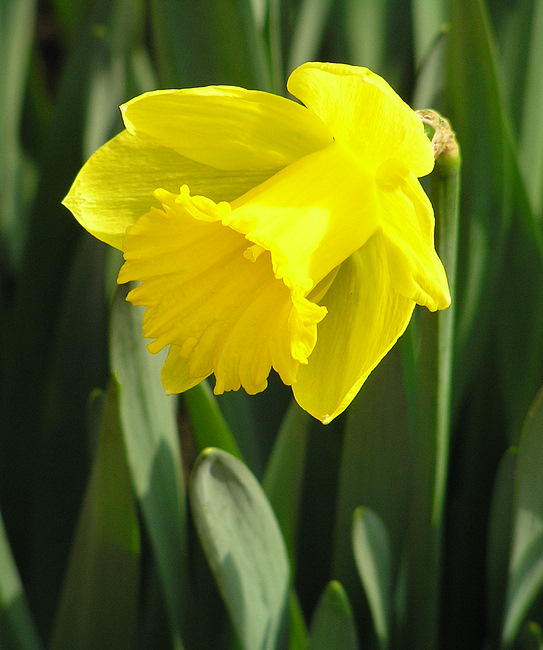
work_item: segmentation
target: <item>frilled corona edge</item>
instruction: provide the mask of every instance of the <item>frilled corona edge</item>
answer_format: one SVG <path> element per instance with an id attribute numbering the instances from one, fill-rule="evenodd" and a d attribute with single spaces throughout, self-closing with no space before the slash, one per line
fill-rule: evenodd
<path id="1" fill-rule="evenodd" d="M 170 347 L 161 377 L 167 393 L 181 393 L 214 373 L 216 393 L 243 388 L 251 394 L 265 389 L 271 367 L 290 385 L 300 406 L 323 422 L 329 422 L 348 406 L 369 374 L 406 329 L 416 303 L 433 310 L 446 308 L 451 301 L 445 272 L 434 248 L 434 218 L 432 208 L 417 179 L 433 170 L 433 151 L 419 118 L 381 78 L 364 68 L 328 63 L 307 63 L 292 72 L 287 88 L 302 104 L 262 92 L 227 86 L 149 92 L 120 107 L 126 129 L 97 151 L 82 168 L 64 202 L 81 224 L 95 236 L 123 251 L 125 260 L 118 282 L 139 282 L 127 299 L 146 308 L 142 327 L 152 353 Z"/>

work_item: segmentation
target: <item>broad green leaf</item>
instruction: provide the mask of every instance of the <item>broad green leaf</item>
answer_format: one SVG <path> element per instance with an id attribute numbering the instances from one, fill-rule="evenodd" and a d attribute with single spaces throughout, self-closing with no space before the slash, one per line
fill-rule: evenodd
<path id="1" fill-rule="evenodd" d="M 139 597 L 140 553 L 140 542 L 138 516 L 129 476 L 119 421 L 117 388 L 112 384 L 106 397 L 97 454 L 85 496 L 69 563 L 50 646 L 51 650 L 61 650 L 105 648 L 131 649 L 135 640 Z"/>
<path id="2" fill-rule="evenodd" d="M 299 510 L 305 465 L 308 433 L 310 422 L 310 416 L 293 401 L 284 419 L 271 454 L 262 483 L 264 489 L 277 517 L 288 550 L 293 573 L 295 570 L 295 556 Z"/>
<path id="3" fill-rule="evenodd" d="M 322 39 L 333 4 L 332 0 L 303 0 L 299 3 L 295 26 L 290 41 L 290 48 L 287 67 L 289 73 L 304 62 L 317 60 Z"/>
<path id="4" fill-rule="evenodd" d="M 95 150 L 121 129 L 121 122 L 118 106 L 130 98 L 133 91 L 130 87 L 131 77 L 128 70 L 135 48 L 141 43 L 144 30 L 143 19 L 143 0 L 114 0 L 104 23 L 96 23 L 90 26 L 95 39 L 95 47 L 89 62 L 90 76 L 86 96 L 85 129 L 83 143 L 84 159 L 88 158 Z"/>
<path id="5" fill-rule="evenodd" d="M 275 372 L 272 372 L 268 379 L 268 386 L 266 390 L 256 395 L 249 395 L 243 390 L 227 392 L 217 397 L 217 403 L 241 451 L 244 461 L 260 480 L 265 470 L 269 455 L 275 443 L 275 439 L 284 417 L 286 409 L 292 398 L 292 393 L 289 387 L 284 386 Z"/>
<path id="6" fill-rule="evenodd" d="M 312 620 L 309 650 L 358 650 L 357 632 L 352 610 L 346 593 L 341 584 L 335 580 L 327 585 L 318 602 Z"/>
<path id="7" fill-rule="evenodd" d="M 543 101 L 543 49 L 541 41 L 541 34 L 543 30 L 543 0 L 535 0 L 531 17 L 531 37 L 529 41 L 529 50 L 526 73 L 521 122 L 519 149 L 519 162 L 523 177 L 534 213 L 541 223 L 543 192 L 543 112 L 541 108 Z"/>
<path id="8" fill-rule="evenodd" d="M 499 295 L 497 309 L 501 327 L 492 329 L 498 345 L 491 343 L 493 350 L 497 350 L 498 367 L 504 404 L 504 415 L 508 418 L 509 442 L 517 444 L 524 417 L 541 383 L 543 374 L 543 308 L 540 297 L 543 286 L 541 231 L 543 176 L 543 122 L 540 108 L 543 97 L 543 53 L 540 36 L 543 25 L 543 2 L 537 0 L 515 3 L 513 11 L 504 11 L 498 6 L 492 6 L 501 49 L 500 54 L 501 84 L 506 93 L 517 148 L 521 180 L 516 179 L 517 168 L 510 169 L 510 175 L 517 187 L 518 196 L 514 196 L 514 215 L 518 217 L 512 224 L 501 263 L 501 274 L 496 285 Z M 533 225 L 534 231 L 526 227 L 527 221 Z"/>
<path id="9" fill-rule="evenodd" d="M 364 587 L 372 615 L 375 631 L 381 650 L 386 650 L 389 646 L 390 642 L 392 618 L 392 598 L 393 582 L 391 549 L 389 536 L 386 528 L 380 517 L 373 510 L 358 507 L 354 512 L 352 537 L 353 549 L 358 571 Z"/>
<path id="10" fill-rule="evenodd" d="M 25 198 L 28 194 L 28 188 L 23 185 L 23 155 L 20 140 L 20 134 L 23 100 L 31 50 L 36 10 L 36 0 L 19 0 L 15 2 L 1 2 L 0 7 L 0 48 L 2 64 L 0 66 L 0 140 L 2 144 L 0 150 L 0 234 L 10 246 L 9 255 L 11 264 L 20 263 L 26 232 Z"/>
<path id="11" fill-rule="evenodd" d="M 507 591 L 502 632 L 502 642 L 505 648 L 511 647 L 530 607 L 543 588 L 543 404 L 543 391 L 540 391 L 527 418 L 520 439 L 515 479 L 514 518 L 509 567 L 509 582 Z"/>
<path id="12" fill-rule="evenodd" d="M 40 650 L 42 647 L 30 613 L 22 585 L 10 547 L 2 517 L 0 515 L 0 647 L 15 650 Z"/>
<path id="13" fill-rule="evenodd" d="M 507 583 L 507 577 L 509 558 L 511 547 L 512 523 L 514 488 L 514 481 L 517 459 L 517 449 L 509 448 L 502 457 L 495 480 L 489 518 L 488 541 L 487 578 L 488 602 L 488 616 L 490 633 L 498 639 L 502 620 Z"/>
<path id="14" fill-rule="evenodd" d="M 436 40 L 442 33 L 443 26 L 446 20 L 446 2 L 443 0 L 414 0 L 413 5 L 414 47 L 416 63 L 419 67 L 435 46 Z"/>
<path id="15" fill-rule="evenodd" d="M 269 73 L 250 0 L 235 0 L 229 3 L 218 0 L 202 0 L 198 2 L 172 2 L 168 0 L 153 0 L 150 4 L 153 43 L 156 53 L 160 80 L 163 87 L 181 87 L 214 84 L 231 84 L 264 90 L 269 89 Z"/>
<path id="16" fill-rule="evenodd" d="M 405 544 L 409 513 L 409 492 L 413 460 L 410 445 L 406 393 L 399 347 L 395 347 L 383 360 L 370 376 L 364 387 L 348 409 L 337 497 L 337 511 L 333 553 L 333 574 L 347 589 L 355 612 L 361 610 L 364 599 L 352 552 L 352 519 L 354 510 L 360 505 L 376 512 L 385 524 L 390 538 L 392 575 L 395 579 Z"/>
<path id="17" fill-rule="evenodd" d="M 368 67 L 385 78 L 390 84 L 408 100 L 407 95 L 403 95 L 408 90 L 412 75 L 412 24 L 413 20 L 411 4 L 400 0 L 343 0 L 342 4 L 333 2 L 329 28 L 342 27 L 333 33 L 334 41 L 327 45 L 337 52 L 335 60 L 342 60 L 346 57 L 347 61 Z M 343 46 L 338 51 L 338 44 Z"/>
<path id="18" fill-rule="evenodd" d="M 412 5 L 413 19 L 413 45 L 416 68 L 416 84 L 412 102 L 412 106 L 416 109 L 422 109 L 435 108 L 436 103 L 443 92 L 443 75 L 444 47 L 447 27 L 446 22 L 446 0 L 415 0 Z"/>
<path id="19" fill-rule="evenodd" d="M 81 269 L 92 261 L 77 259 L 79 238 L 86 236 L 61 202 L 83 161 L 82 142 L 84 137 L 88 92 L 94 70 L 90 62 L 103 48 L 90 26 L 106 24 L 110 12 L 119 0 L 94 0 L 85 4 L 85 19 L 77 27 L 77 35 L 67 44 L 54 19 L 48 24 L 49 3 L 40 17 L 40 28 L 53 24 L 53 43 L 61 46 L 57 61 L 49 48 L 46 59 L 51 66 L 45 70 L 39 57 L 46 49 L 41 39 L 36 39 L 35 63 L 30 70 L 32 81 L 55 69 L 47 81 L 54 81 L 53 87 L 47 86 L 49 105 L 46 120 L 41 121 L 36 99 L 35 84 L 26 89 L 26 102 L 20 132 L 39 169 L 36 188 L 21 188 L 19 199 L 32 200 L 27 229 L 20 212 L 16 224 L 18 232 L 27 234 L 10 301 L 0 309 L 0 328 L 11 344 L 3 348 L 0 366 L 0 430 L 18 432 L 10 436 L 0 436 L 0 474 L 3 514 L 7 525 L 17 538 L 21 565 L 28 568 L 25 585 L 33 604 L 33 613 L 39 628 L 49 629 L 57 592 L 60 587 L 69 542 L 88 469 L 83 405 L 98 376 L 100 386 L 107 380 L 105 328 L 93 327 L 103 313 L 103 299 L 96 281 L 101 271 L 100 262 L 81 282 L 78 296 L 73 291 L 71 267 Z M 70 318 L 63 318 L 70 313 L 86 318 L 88 323 L 77 340 L 79 320 L 71 323 L 70 338 L 62 341 L 58 337 Z M 12 13 L 26 4 L 18 1 L 0 3 Z M 26 25 L 21 43 L 34 35 L 31 25 Z M 63 512 L 63 517 L 56 521 L 50 517 L 51 507 Z M 100 256 L 94 242 L 88 248 L 96 262 Z M 60 377 L 66 390 L 48 383 Z M 71 353 L 68 373 L 61 365 Z M 112 112 L 117 115 L 118 109 L 112 104 Z M 77 379 L 70 375 L 75 368 Z M 4 141 L 0 133 L 1 150 Z"/>
<path id="20" fill-rule="evenodd" d="M 208 447 L 218 447 L 242 460 L 242 456 L 236 441 L 233 437 L 214 396 L 205 380 L 182 395 L 191 423 L 195 443 L 199 452 Z"/>
<path id="21" fill-rule="evenodd" d="M 498 275 L 504 267 L 503 253 L 507 245 L 506 238 L 513 214 L 518 217 L 539 247 L 541 237 L 534 224 L 520 176 L 509 116 L 505 109 L 502 90 L 497 70 L 496 47 L 486 5 L 482 0 L 455 0 L 449 3 L 449 30 L 447 36 L 446 65 L 446 82 L 448 101 L 447 116 L 450 120 L 461 144 L 463 153 L 462 199 L 459 246 L 459 274 L 457 300 L 457 346 L 462 363 L 456 367 L 459 396 L 487 351 L 488 332 L 492 325 L 493 312 L 489 304 L 489 296 L 499 295 L 497 307 L 501 315 L 504 302 L 500 293 L 492 294 Z"/>
<path id="22" fill-rule="evenodd" d="M 170 619 L 174 639 L 180 639 L 185 628 L 190 625 L 188 559 L 186 528 L 186 505 L 181 456 L 176 425 L 176 398 L 166 396 L 161 384 L 160 373 L 164 355 L 153 356 L 147 351 L 142 333 L 142 310 L 133 306 L 124 300 L 128 289 L 124 286 L 119 288 L 112 305 L 111 348 L 112 371 L 119 384 L 120 419 L 130 472 L 136 494 L 140 503 L 164 590 L 164 598 Z"/>
<path id="23" fill-rule="evenodd" d="M 207 449 L 202 452 L 195 464 L 190 480 L 190 500 L 194 519 L 199 537 L 241 643 L 244 650 L 271 650 L 277 648 L 285 631 L 289 584 L 289 568 L 285 545 L 272 509 L 255 477 L 241 461 L 218 449 Z"/>
<path id="24" fill-rule="evenodd" d="M 307 650 L 308 642 L 308 633 L 300 603 L 293 587 L 291 587 L 289 594 L 289 641 L 288 646 L 289 650 Z"/>

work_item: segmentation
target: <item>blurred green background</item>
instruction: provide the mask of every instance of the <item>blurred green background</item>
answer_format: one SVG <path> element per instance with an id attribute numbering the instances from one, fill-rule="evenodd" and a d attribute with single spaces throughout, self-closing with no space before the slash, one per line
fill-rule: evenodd
<path id="1" fill-rule="evenodd" d="M 543 184 L 543 0 L 0 0 L 0 588 L 0 649 L 126 648 L 323 649 L 543 648 L 543 396 L 543 251 L 541 231 Z M 454 308 L 438 316 L 418 312 L 403 339 L 378 367 L 346 413 L 325 428 L 290 404 L 290 392 L 273 376 L 267 391 L 253 398 L 238 392 L 215 399 L 203 385 L 174 400 L 163 396 L 159 376 L 161 361 L 145 352 L 140 313 L 125 302 L 115 283 L 120 257 L 86 233 L 60 203 L 85 159 L 122 128 L 118 105 L 145 90 L 213 84 L 233 84 L 284 94 L 286 76 L 308 59 L 364 65 L 383 76 L 414 109 L 435 108 L 449 119 L 462 147 L 461 200 L 457 229 L 454 215 L 440 226 L 443 180 L 437 173 L 427 187 L 435 203 L 440 251 L 455 282 Z"/>

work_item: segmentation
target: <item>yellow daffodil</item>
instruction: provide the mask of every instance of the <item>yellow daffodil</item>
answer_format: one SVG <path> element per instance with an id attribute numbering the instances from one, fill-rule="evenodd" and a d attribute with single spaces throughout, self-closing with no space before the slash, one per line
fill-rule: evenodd
<path id="1" fill-rule="evenodd" d="M 292 72 L 287 88 L 302 104 L 267 93 L 226 86 L 149 92 L 120 107 L 126 129 L 97 151 L 81 170 L 64 202 L 84 227 L 98 238 L 123 251 L 125 260 L 118 282 L 139 281 L 127 299 L 146 308 L 142 327 L 152 353 L 170 346 L 161 376 L 167 393 L 183 392 L 214 373 L 216 394 L 242 387 L 251 395 L 265 389 L 272 366 L 289 386 L 301 407 L 325 423 L 346 409 L 367 377 L 407 327 L 416 303 L 433 310 L 447 308 L 450 298 L 445 272 L 434 248 L 434 215 L 417 178 L 432 171 L 433 151 L 419 118 L 382 79 L 363 67 L 310 62 Z"/>

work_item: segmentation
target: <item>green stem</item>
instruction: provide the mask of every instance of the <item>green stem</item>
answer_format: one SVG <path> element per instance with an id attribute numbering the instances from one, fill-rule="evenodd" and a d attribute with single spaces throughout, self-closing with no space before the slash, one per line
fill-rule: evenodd
<path id="1" fill-rule="evenodd" d="M 438 647 L 440 614 L 439 610 L 442 563 L 443 524 L 450 440 L 454 326 L 454 305 L 460 176 L 460 153 L 454 135 L 446 121 L 433 111 L 423 111 L 420 118 L 430 127 L 436 158 L 436 165 L 432 177 L 431 194 L 436 216 L 436 247 L 446 269 L 453 301 L 451 307 L 437 314 L 422 311 L 420 315 L 421 352 L 418 360 L 417 411 L 414 435 L 415 457 L 413 502 L 409 543 L 410 561 L 407 612 L 406 647 L 423 647 L 430 650 Z"/>

